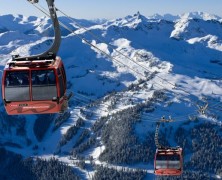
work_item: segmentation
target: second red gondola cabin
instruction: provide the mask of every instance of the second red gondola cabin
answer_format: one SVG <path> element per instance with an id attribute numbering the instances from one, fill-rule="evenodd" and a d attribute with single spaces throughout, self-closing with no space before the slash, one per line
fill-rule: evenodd
<path id="1" fill-rule="evenodd" d="M 164 149 L 158 148 L 156 151 L 154 163 L 154 172 L 156 175 L 167 176 L 178 176 L 182 174 L 183 160 L 182 152 L 182 148 L 178 148 L 180 147 L 176 148 L 162 148 Z"/>

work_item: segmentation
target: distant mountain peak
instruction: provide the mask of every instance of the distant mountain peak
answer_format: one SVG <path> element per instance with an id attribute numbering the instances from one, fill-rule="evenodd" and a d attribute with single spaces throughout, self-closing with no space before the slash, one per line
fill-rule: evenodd
<path id="1" fill-rule="evenodd" d="M 168 14 L 161 15 L 157 13 L 156 13 L 152 15 L 147 17 L 148 19 L 157 20 L 161 20 L 172 21 L 173 22 L 179 19 L 180 17 L 177 15 L 173 15 L 168 13 Z"/>
<path id="2" fill-rule="evenodd" d="M 187 12 L 189 13 L 185 13 L 178 15 L 173 15 L 168 13 L 163 15 L 161 15 L 157 13 L 156 13 L 152 15 L 147 17 L 149 19 L 157 19 L 161 20 L 160 19 L 174 22 L 179 20 L 182 19 L 195 19 L 212 20 L 218 20 L 218 21 L 222 19 L 222 18 L 216 15 L 203 12 Z"/>
<path id="3" fill-rule="evenodd" d="M 201 12 L 197 11 L 199 12 L 194 12 L 184 13 L 180 15 L 180 18 L 187 19 L 196 19 L 211 20 L 219 20 L 222 18 L 216 15 L 203 12 Z"/>
<path id="4" fill-rule="evenodd" d="M 180 16 L 180 19 L 176 22 L 174 26 L 174 30 L 172 32 L 170 37 L 180 40 L 187 40 L 195 38 L 199 38 L 203 40 L 206 40 L 209 35 L 219 37 L 221 37 L 221 33 L 220 33 L 222 29 L 220 22 L 220 17 L 206 13 L 200 12 L 192 12 L 190 13 L 186 13 Z M 214 28 L 212 28 L 212 24 L 215 24 Z M 195 40 L 198 41 L 200 40 Z"/>
<path id="5" fill-rule="evenodd" d="M 147 22 L 148 19 L 138 11 L 135 15 L 134 13 L 134 17 L 135 17 L 139 20 Z"/>
<path id="6" fill-rule="evenodd" d="M 141 15 L 140 11 L 137 11 L 137 13 L 135 15 L 139 17 L 140 15 L 141 17 Z"/>
<path id="7" fill-rule="evenodd" d="M 148 22 L 148 19 L 138 11 L 138 12 L 132 15 L 129 15 L 122 18 L 119 18 L 107 21 L 105 24 L 107 26 L 112 26 L 125 27 L 134 28 L 138 26 L 139 24 L 143 24 Z"/>

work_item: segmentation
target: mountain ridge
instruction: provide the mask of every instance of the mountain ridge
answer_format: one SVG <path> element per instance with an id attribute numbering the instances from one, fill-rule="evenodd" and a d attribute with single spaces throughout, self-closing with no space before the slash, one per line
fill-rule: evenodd
<path id="1" fill-rule="evenodd" d="M 198 162 L 202 157 L 205 162 L 216 159 L 211 154 L 218 155 L 218 163 L 222 159 L 219 151 L 221 139 L 220 130 L 222 114 L 220 110 L 222 99 L 221 68 L 222 60 L 221 27 L 220 20 L 215 20 L 190 18 L 186 15 L 176 21 L 170 21 L 163 19 L 145 17 L 139 13 L 114 20 L 108 20 L 97 25 L 95 21 L 84 28 L 77 26 L 87 24 L 72 21 L 63 17 L 59 19 L 68 25 L 75 33 L 62 29 L 62 44 L 58 53 L 63 59 L 67 73 L 68 85 L 68 91 L 74 92 L 74 97 L 70 100 L 68 116 L 61 120 L 58 115 L 53 116 L 47 115 L 7 116 L 2 106 L 0 120 L 1 145 L 8 150 L 22 155 L 26 158 L 31 157 L 39 157 L 45 159 L 55 158 L 80 171 L 81 177 L 88 179 L 93 176 L 98 177 L 104 167 L 107 177 L 110 172 L 123 173 L 127 171 L 123 168 L 138 170 L 145 170 L 146 174 L 141 174 L 145 179 L 153 178 L 153 156 L 155 152 L 154 135 L 156 122 L 163 116 L 167 117 L 171 116 L 176 122 L 166 126 L 160 133 L 161 142 L 174 146 L 179 145 L 185 150 L 184 169 L 184 175 L 197 176 L 204 172 L 206 178 L 212 174 L 220 176 L 222 169 L 217 163 L 204 163 Z M 15 25 L 12 21 L 5 27 L 0 20 L 0 40 L 1 70 L 12 53 L 23 55 L 36 54 L 47 49 L 52 41 L 53 34 L 48 18 L 43 18 L 43 24 L 39 26 L 34 17 L 26 18 L 18 16 Z M 198 103 L 204 103 L 204 98 L 210 104 L 205 115 L 198 113 Z M 108 58 L 94 47 L 96 47 L 113 58 Z M 195 167 L 199 168 L 193 173 L 191 169 Z M 5 21 L 15 16 L 8 15 Z M 206 138 L 203 129 L 210 135 Z M 209 166 L 213 172 L 205 170 Z M 94 45 L 90 47 L 85 40 Z M 209 151 L 203 151 L 206 146 Z M 204 15 L 198 12 L 197 16 Z M 201 31 L 196 31 L 199 27 Z M 130 154 L 130 158 L 125 155 Z"/>

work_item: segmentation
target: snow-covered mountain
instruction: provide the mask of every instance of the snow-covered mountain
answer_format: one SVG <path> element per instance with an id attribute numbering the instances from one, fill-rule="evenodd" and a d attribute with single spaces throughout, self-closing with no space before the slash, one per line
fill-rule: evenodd
<path id="1" fill-rule="evenodd" d="M 208 21 L 206 20 L 212 20 L 221 21 L 221 17 L 217 16 L 217 15 L 201 12 L 188 12 L 190 13 L 185 13 L 178 15 L 166 14 L 162 15 L 158 14 L 155 14 L 151 16 L 148 16 L 148 19 L 162 19 L 170 21 L 177 21 L 184 18 L 189 19 L 200 19 Z"/>
<path id="2" fill-rule="evenodd" d="M 7 150 L 23 156 L 23 158 L 38 157 L 47 159 L 54 157 L 60 161 L 66 163 L 74 169 L 76 174 L 82 179 L 109 177 L 132 177 L 132 179 L 153 179 L 153 161 L 155 150 L 154 137 L 156 122 L 163 116 L 167 117 L 171 116 L 174 122 L 161 127 L 160 141 L 171 146 L 181 146 L 184 150 L 184 174 L 178 179 L 187 177 L 201 179 L 213 177 L 218 178 L 222 177 L 222 162 L 221 149 L 222 140 L 221 131 L 222 83 L 221 79 L 222 59 L 222 26 L 220 17 L 203 13 L 191 13 L 175 16 L 169 14 L 162 16 L 157 14 L 150 17 L 146 17 L 138 13 L 117 19 L 96 21 L 69 19 L 60 16 L 60 21 L 75 32 L 73 33 L 62 27 L 62 43 L 58 54 L 62 57 L 66 70 L 68 82 L 68 91 L 73 91 L 75 95 L 70 102 L 69 112 L 62 117 L 58 115 L 44 115 L 8 116 L 1 105 L 0 121 L 1 145 Z M 7 60 L 14 54 L 25 55 L 36 54 L 45 50 L 49 47 L 53 39 L 53 31 L 49 18 L 26 17 L 19 15 L 5 15 L 0 17 L 0 66 L 2 70 Z M 208 102 L 208 107 L 203 115 L 198 112 L 198 107 L 206 105 Z M 89 47 L 88 43 L 94 45 Z"/>

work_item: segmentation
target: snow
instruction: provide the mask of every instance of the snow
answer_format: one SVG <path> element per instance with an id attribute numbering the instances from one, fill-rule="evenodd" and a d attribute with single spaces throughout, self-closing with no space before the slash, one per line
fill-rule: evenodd
<path id="1" fill-rule="evenodd" d="M 98 159 L 101 153 L 105 150 L 105 146 L 103 146 L 95 148 L 93 152 L 92 151 L 91 155 L 93 158 L 94 159 Z"/>
<path id="2" fill-rule="evenodd" d="M 110 115 L 139 103 L 145 102 L 153 96 L 154 90 L 165 89 L 168 100 L 164 103 L 157 103 L 155 113 L 143 113 L 141 121 L 135 127 L 135 133 L 143 140 L 147 131 L 154 132 L 156 122 L 162 116 L 171 116 L 176 122 L 172 125 L 175 129 L 188 119 L 188 115 L 201 117 L 202 119 L 221 125 L 221 119 L 217 119 L 206 116 L 199 116 L 195 102 L 200 100 L 203 96 L 214 99 L 208 104 L 212 107 L 211 112 L 221 114 L 217 109 L 222 101 L 222 83 L 221 79 L 222 51 L 222 28 L 219 17 L 205 13 L 196 12 L 175 16 L 167 14 L 162 16 L 157 14 L 147 18 L 138 13 L 134 15 L 108 21 L 104 20 L 98 21 L 74 20 L 76 23 L 61 16 L 60 20 L 65 23 L 79 35 L 107 54 L 113 57 L 113 59 L 108 58 L 98 50 L 92 47 L 72 33 L 62 30 L 62 42 L 59 54 L 62 58 L 66 69 L 68 82 L 70 83 L 69 91 L 75 92 L 70 109 L 71 116 L 60 128 L 53 132 L 53 122 L 40 143 L 35 136 L 33 128 L 36 116 L 25 116 L 27 137 L 33 141 L 31 146 L 25 145 L 25 138 L 17 136 L 15 132 L 8 134 L 1 138 L 1 142 L 9 141 L 18 143 L 23 148 L 7 147 L 8 149 L 21 154 L 25 157 L 34 156 L 45 158 L 55 157 L 73 167 L 72 160 L 63 154 L 70 153 L 82 130 L 63 146 L 59 148 L 59 142 L 68 129 L 75 124 L 78 118 L 82 117 L 85 121 L 85 128 L 89 130 L 96 120 L 103 116 Z M 51 25 L 48 18 L 26 17 L 19 15 L 5 15 L 0 17 L 0 54 L 1 58 L 0 65 L 4 66 L 12 54 L 19 54 L 23 56 L 31 54 L 37 54 L 48 49 L 53 38 L 50 29 Z M 100 154 L 104 151 L 105 147 L 100 142 L 99 146 L 94 146 L 84 154 L 93 157 L 96 164 L 106 164 L 98 160 Z M 111 100 L 102 100 L 112 91 L 117 91 L 118 98 L 114 107 L 110 110 Z M 125 166 L 131 169 L 145 169 L 148 173 L 153 174 L 152 165 L 137 164 L 131 166 Z M 144 78 L 150 79 L 144 84 L 139 84 L 139 90 L 129 90 L 128 88 L 132 83 L 137 84 Z M 94 114 L 89 119 L 80 114 L 80 108 Z M 85 107 L 93 99 L 98 99 L 98 104 L 93 107 Z M 169 139 L 170 143 L 176 146 L 175 140 Z M 158 74 L 151 79 L 150 75 L 154 72 Z M 88 28 L 79 28 L 78 23 Z M 33 150 L 33 145 L 38 145 L 38 149 Z M 75 97 L 81 101 L 78 106 Z M 94 33 L 99 39 L 89 34 Z M 107 164 L 108 168 L 115 165 Z M 192 128 L 192 124 L 185 128 Z M 121 168 L 122 166 L 114 166 Z"/>
<path id="3" fill-rule="evenodd" d="M 219 20 L 222 18 L 216 15 L 212 14 L 211 14 L 204 12 L 191 12 L 189 13 L 185 13 L 180 15 L 180 18 L 184 18 L 195 19 L 202 19 L 206 21 L 209 20 Z"/>
<path id="4" fill-rule="evenodd" d="M 189 39 L 190 40 L 187 40 L 188 43 L 193 44 L 197 43 L 201 43 L 210 48 L 213 49 L 220 51 L 222 51 L 222 41 L 218 39 L 218 37 L 216 36 L 209 35 L 199 38 L 198 37 Z"/>
<path id="5" fill-rule="evenodd" d="M 164 15 L 156 14 L 153 15 L 148 17 L 148 19 L 163 19 L 169 21 L 175 22 L 179 20 L 180 19 L 186 18 L 187 19 L 202 19 L 206 21 L 209 20 L 215 20 L 220 21 L 221 19 L 222 18 L 216 15 L 198 11 L 199 12 L 194 12 L 184 13 L 179 15 L 165 14 Z"/>
<path id="6" fill-rule="evenodd" d="M 132 43 L 126 39 L 122 38 L 119 39 L 113 42 L 113 45 L 119 47 L 120 49 L 125 48 L 129 48 L 130 47 L 130 43 Z"/>

